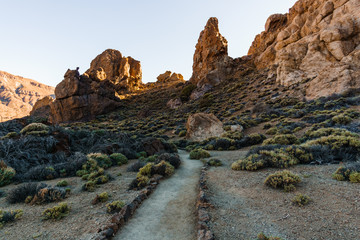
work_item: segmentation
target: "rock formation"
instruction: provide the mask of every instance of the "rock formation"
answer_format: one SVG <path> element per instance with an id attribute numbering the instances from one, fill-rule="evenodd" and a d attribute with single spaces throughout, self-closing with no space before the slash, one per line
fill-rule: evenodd
<path id="1" fill-rule="evenodd" d="M 50 105 L 54 100 L 55 99 L 50 96 L 47 96 L 43 98 L 38 100 L 33 107 L 30 113 L 30 116 L 35 117 L 41 117 L 48 118 L 50 114 L 51 108 L 50 110 Z"/>
<path id="2" fill-rule="evenodd" d="M 20 118 L 28 115 L 32 108 L 35 103 L 40 99 L 46 96 L 53 95 L 54 93 L 54 88 L 40 83 L 33 80 L 13 75 L 3 71 L 0 71 L 0 122 L 5 121 L 16 118 Z"/>
<path id="3" fill-rule="evenodd" d="M 193 72 L 190 81 L 198 87 L 189 98 L 196 99 L 200 97 L 211 88 L 227 78 L 234 69 L 232 58 L 228 56 L 227 41 L 219 32 L 218 22 L 217 18 L 212 17 L 208 21 L 204 29 L 200 34 L 193 59 Z"/>
<path id="4" fill-rule="evenodd" d="M 221 121 L 213 114 L 199 113 L 195 113 L 197 114 L 190 115 L 186 123 L 187 133 L 186 137 L 194 141 L 202 141 L 208 139 L 206 138 L 215 137 L 219 137 L 224 134 L 223 125 Z"/>
<path id="5" fill-rule="evenodd" d="M 55 94 L 56 98 L 54 102 L 50 103 L 51 112 L 50 121 L 54 123 L 89 119 L 93 118 L 97 115 L 104 114 L 118 107 L 119 105 L 119 100 L 115 95 L 115 91 L 112 83 L 108 80 L 99 81 L 98 79 L 92 79 L 85 75 L 80 76 L 77 70 L 68 70 L 64 76 L 64 80 L 57 85 L 55 89 Z M 111 76 L 110 71 L 108 76 Z"/>
<path id="6" fill-rule="evenodd" d="M 335 93 L 340 93 L 350 88 L 360 88 L 360 2 L 356 0 L 299 0 L 290 10 L 288 14 L 277 14 L 270 16 L 266 23 L 264 31 L 256 37 L 248 53 L 253 56 L 255 65 L 259 69 L 270 68 L 272 74 L 276 74 L 276 83 L 287 86 L 300 85 L 306 97 L 310 99 Z"/>
<path id="7" fill-rule="evenodd" d="M 100 54 L 91 62 L 90 67 L 85 73 L 92 79 L 102 81 L 106 79 L 115 85 L 116 90 L 121 93 L 124 92 L 130 92 L 138 90 L 142 85 L 142 73 L 141 66 L 140 62 L 130 57 L 123 57 L 121 53 L 118 50 L 108 49 Z"/>
<path id="8" fill-rule="evenodd" d="M 157 83 L 161 83 L 174 82 L 185 82 L 185 81 L 182 75 L 177 73 L 173 73 L 170 71 L 166 71 L 165 73 L 161 74 L 157 77 Z"/>

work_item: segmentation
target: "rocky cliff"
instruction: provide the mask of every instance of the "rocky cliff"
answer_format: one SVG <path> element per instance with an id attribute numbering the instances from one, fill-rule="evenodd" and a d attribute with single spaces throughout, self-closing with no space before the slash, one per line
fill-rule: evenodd
<path id="1" fill-rule="evenodd" d="M 86 72 L 86 73 L 90 78 L 102 81 L 103 80 L 107 79 L 114 84 L 116 90 L 121 93 L 132 92 L 140 89 L 142 85 L 142 73 L 140 61 L 135 60 L 131 57 L 123 57 L 121 53 L 117 50 L 112 49 L 108 49 L 100 54 L 91 62 L 90 67 Z"/>
<path id="2" fill-rule="evenodd" d="M 276 14 L 269 17 L 265 26 L 265 31 L 257 35 L 248 52 L 253 58 L 257 69 L 271 68 L 270 75 L 276 76 L 276 83 L 286 86 L 300 86 L 304 95 L 309 99 L 343 92 L 350 88 L 360 88 L 360 0 L 298 0 L 287 14 Z"/>
<path id="3" fill-rule="evenodd" d="M 10 119 L 23 117 L 28 115 L 32 108 L 35 103 L 40 99 L 46 96 L 53 95 L 54 93 L 54 88 L 38 82 L 34 80 L 21 77 L 22 76 L 16 76 L 6 72 L 0 70 L 0 122 L 10 120 Z"/>

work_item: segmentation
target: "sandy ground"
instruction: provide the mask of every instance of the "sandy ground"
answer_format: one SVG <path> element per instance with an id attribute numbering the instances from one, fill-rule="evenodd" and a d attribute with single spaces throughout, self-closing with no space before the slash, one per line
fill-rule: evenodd
<path id="1" fill-rule="evenodd" d="M 128 164 L 120 167 L 113 167 L 107 170 L 115 179 L 107 183 L 102 185 L 94 192 L 85 192 L 81 190 L 82 186 L 85 182 L 78 177 L 63 178 L 69 182 L 72 192 L 69 197 L 61 202 L 67 202 L 71 207 L 71 213 L 63 219 L 56 221 L 49 220 L 45 221 L 41 221 L 41 215 L 44 210 L 58 204 L 58 202 L 41 205 L 31 205 L 23 203 L 15 204 L 9 204 L 5 201 L 5 197 L 0 198 L 0 208 L 6 210 L 19 209 L 23 209 L 24 213 L 21 219 L 12 223 L 6 224 L 0 231 L 0 240 L 26 240 L 30 239 L 45 240 L 70 240 L 89 239 L 93 233 L 96 233 L 98 228 L 112 216 L 106 212 L 106 203 L 116 200 L 121 200 L 125 202 L 130 202 L 138 193 L 138 191 L 126 191 L 130 183 L 136 176 L 136 173 L 132 173 L 126 172 L 127 166 L 133 162 L 131 160 Z M 111 196 L 108 202 L 92 205 L 91 202 L 97 194 L 104 192 L 108 192 Z M 64 179 L 57 179 L 49 181 L 43 181 L 50 185 L 56 185 L 57 182 Z M 5 191 L 15 187 L 13 184 L 0 188 Z M 117 176 L 120 171 L 121 176 Z"/>
<path id="2" fill-rule="evenodd" d="M 207 173 L 208 194 L 211 202 L 214 206 L 210 212 L 212 219 L 211 226 L 216 238 L 222 240 L 256 239 L 258 233 L 263 232 L 268 235 L 277 236 L 287 240 L 360 240 L 360 185 L 348 182 L 340 182 L 332 179 L 331 174 L 337 169 L 337 165 L 316 166 L 310 165 L 298 165 L 289 169 L 301 176 L 302 182 L 295 192 L 287 193 L 281 190 L 272 189 L 265 186 L 263 182 L 268 175 L 279 169 L 267 169 L 256 172 L 234 171 L 230 169 L 231 163 L 245 155 L 247 151 L 233 151 L 231 152 L 212 152 L 212 156 L 221 159 L 225 165 L 221 167 L 211 168 Z M 298 193 L 306 194 L 314 200 L 308 205 L 303 207 L 294 206 L 290 200 Z"/>
<path id="3" fill-rule="evenodd" d="M 189 153 L 183 151 L 179 151 L 182 162 L 181 166 L 171 178 L 162 181 L 153 194 L 144 202 L 124 228 L 113 238 L 117 240 L 123 239 L 130 240 L 159 240 L 163 239 L 176 240 L 187 240 L 196 239 L 196 224 L 195 207 L 198 190 L 198 185 L 200 170 L 203 164 L 199 160 L 189 160 Z"/>

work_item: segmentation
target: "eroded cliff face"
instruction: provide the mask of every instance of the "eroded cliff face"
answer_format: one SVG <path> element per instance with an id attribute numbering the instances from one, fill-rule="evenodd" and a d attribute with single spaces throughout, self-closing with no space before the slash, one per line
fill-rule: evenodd
<path id="1" fill-rule="evenodd" d="M 20 118 L 29 115 L 30 112 L 34 104 L 40 99 L 46 96 L 53 95 L 54 93 L 54 88 L 38 82 L 34 80 L 21 77 L 22 76 L 16 76 L 6 72 L 0 70 L 0 122 L 5 121 L 16 118 Z"/>
<path id="2" fill-rule="evenodd" d="M 123 57 L 121 53 L 117 50 L 112 49 L 108 49 L 100 54 L 91 62 L 90 67 L 86 72 L 86 73 L 90 78 L 102 81 L 106 79 L 113 83 L 116 90 L 120 93 L 131 92 L 136 91 L 140 89 L 142 85 L 142 73 L 140 61 L 135 60 L 131 57 Z"/>
<path id="3" fill-rule="evenodd" d="M 270 16 L 265 25 L 265 31 L 257 35 L 248 53 L 253 57 L 257 69 L 271 68 L 271 74 L 276 74 L 276 83 L 286 86 L 300 85 L 304 95 L 309 99 L 343 92 L 351 88 L 360 88 L 360 0 L 299 0 L 290 10 L 288 14 L 277 14 Z"/>

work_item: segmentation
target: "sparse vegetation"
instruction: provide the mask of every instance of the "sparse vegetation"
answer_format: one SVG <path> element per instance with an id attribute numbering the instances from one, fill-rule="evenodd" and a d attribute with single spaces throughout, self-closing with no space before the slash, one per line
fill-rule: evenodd
<path id="1" fill-rule="evenodd" d="M 0 187 L 4 186 L 11 183 L 12 180 L 15 175 L 15 170 L 12 168 L 7 166 L 3 160 L 1 160 L 0 163 Z"/>
<path id="2" fill-rule="evenodd" d="M 2 210 L 0 208 L 0 228 L 1 228 L 7 223 L 12 222 L 22 217 L 23 213 L 23 210 L 20 209 L 8 211 Z"/>
<path id="3" fill-rule="evenodd" d="M 337 169 L 333 175 L 333 178 L 339 181 L 349 181 L 355 183 L 360 183 L 360 164 L 358 161 L 357 163 L 349 164 L 345 166 L 341 166 Z"/>
<path id="4" fill-rule="evenodd" d="M 311 198 L 306 195 L 301 194 L 297 194 L 292 200 L 292 203 L 295 205 L 302 207 L 308 204 L 311 200 Z"/>
<path id="5" fill-rule="evenodd" d="M 128 162 L 128 158 L 124 155 L 120 153 L 114 153 L 110 155 L 111 160 L 115 162 L 116 164 L 120 166 L 120 165 L 127 164 Z"/>
<path id="6" fill-rule="evenodd" d="M 221 160 L 214 158 L 211 159 L 207 161 L 207 165 L 212 166 L 217 166 L 215 167 L 220 166 L 221 166 L 223 165 Z"/>
<path id="7" fill-rule="evenodd" d="M 274 237 L 270 236 L 270 237 L 267 236 L 263 233 L 259 233 L 257 236 L 257 240 L 282 240 L 282 239 L 278 237 Z"/>
<path id="8" fill-rule="evenodd" d="M 119 212 L 125 205 L 126 204 L 122 201 L 113 201 L 113 202 L 106 204 L 107 211 L 108 213 L 112 213 Z"/>
<path id="9" fill-rule="evenodd" d="M 190 159 L 197 159 L 197 160 L 210 157 L 210 153 L 207 151 L 203 149 L 199 148 L 198 149 L 192 150 L 190 153 Z"/>
<path id="10" fill-rule="evenodd" d="M 52 219 L 53 220 L 58 220 L 63 218 L 67 216 L 69 213 L 71 209 L 71 207 L 66 203 L 61 203 L 51 208 L 46 209 L 42 214 L 44 220 Z"/>
<path id="11" fill-rule="evenodd" d="M 101 202 L 103 203 L 108 201 L 109 199 L 109 194 L 106 192 L 104 192 L 100 194 L 97 194 L 95 198 L 92 200 L 92 204 L 94 205 Z"/>
<path id="12" fill-rule="evenodd" d="M 264 183 L 268 186 L 274 188 L 281 188 L 288 192 L 292 191 L 296 189 L 295 185 L 301 181 L 299 176 L 289 171 L 285 170 L 283 171 L 279 171 L 272 174 L 267 177 Z"/>

